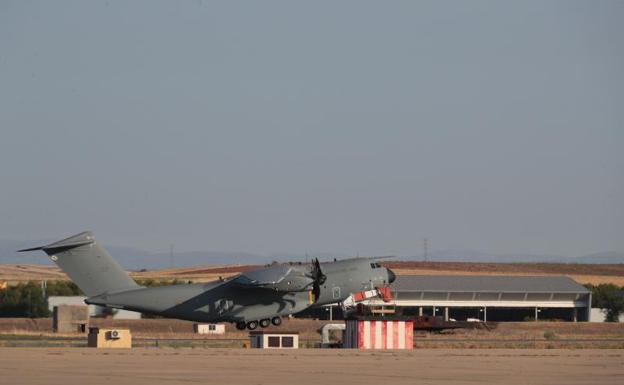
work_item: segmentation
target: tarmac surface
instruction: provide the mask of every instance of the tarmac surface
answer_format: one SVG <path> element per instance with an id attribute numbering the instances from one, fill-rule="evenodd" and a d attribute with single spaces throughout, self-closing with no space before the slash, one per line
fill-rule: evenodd
<path id="1" fill-rule="evenodd" d="M 55 348 L 0 348 L 0 384 L 22 385 L 53 384 L 69 385 L 78 384 L 131 384 L 135 385 L 150 384 L 294 384 L 298 385 L 319 384 L 427 384 L 621 384 L 624 377 L 624 349 L 575 349 L 421 349 L 410 351 L 373 351 L 304 349 L 287 351 L 266 351 L 246 349 L 137 348 L 131 349 Z"/>

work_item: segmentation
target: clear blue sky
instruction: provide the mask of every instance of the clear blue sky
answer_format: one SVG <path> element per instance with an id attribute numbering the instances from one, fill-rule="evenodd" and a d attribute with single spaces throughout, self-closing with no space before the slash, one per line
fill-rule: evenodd
<path id="1" fill-rule="evenodd" d="M 0 238 L 19 239 L 57 238 L 91 228 L 106 243 L 166 252 L 171 242 L 180 250 L 246 251 L 255 253 L 325 251 L 352 254 L 420 254 L 423 237 L 429 237 L 433 249 L 475 249 L 489 252 L 576 255 L 608 250 L 624 251 L 624 1 L 314 1 L 213 2 L 209 1 L 15 1 L 0 1 Z"/>

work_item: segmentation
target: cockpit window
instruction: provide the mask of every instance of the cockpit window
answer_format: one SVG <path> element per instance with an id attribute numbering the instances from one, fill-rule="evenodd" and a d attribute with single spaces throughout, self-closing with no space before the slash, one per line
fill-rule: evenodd
<path id="1" fill-rule="evenodd" d="M 370 265 L 372 269 L 379 268 L 382 266 L 378 263 L 370 263 Z"/>

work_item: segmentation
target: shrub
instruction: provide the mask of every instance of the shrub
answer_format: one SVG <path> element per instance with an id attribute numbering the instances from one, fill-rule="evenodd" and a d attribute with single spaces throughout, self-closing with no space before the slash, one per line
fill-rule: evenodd
<path id="1" fill-rule="evenodd" d="M 84 295 L 82 291 L 78 288 L 76 284 L 70 281 L 48 281 L 46 284 L 46 296 L 80 296 Z"/>
<path id="2" fill-rule="evenodd" d="M 550 330 L 546 330 L 543 335 L 546 340 L 556 340 L 557 338 L 557 336 L 554 331 Z"/>
<path id="3" fill-rule="evenodd" d="M 190 284 L 193 282 L 191 281 L 186 281 L 180 280 L 176 278 L 172 280 L 157 280 L 149 278 L 150 279 L 136 280 L 137 284 L 147 287 L 169 286 L 170 285 Z"/>
<path id="4" fill-rule="evenodd" d="M 43 290 L 40 284 L 35 282 L 30 282 L 18 284 L 14 286 L 10 286 L 3 290 L 0 290 L 0 317 L 28 317 L 32 318 L 39 317 L 45 317 L 49 316 L 47 301 L 44 295 Z"/>

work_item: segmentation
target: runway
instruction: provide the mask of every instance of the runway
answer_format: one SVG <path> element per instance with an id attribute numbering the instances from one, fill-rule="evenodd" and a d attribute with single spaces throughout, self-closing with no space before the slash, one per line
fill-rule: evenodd
<path id="1" fill-rule="evenodd" d="M 543 349 L 424 349 L 409 351 L 371 351 L 303 349 L 295 351 L 265 351 L 245 349 L 207 349 L 137 348 L 129 350 L 109 350 L 85 348 L 0 348 L 0 383 L 15 385 L 27 384 L 31 385 L 116 384 L 150 385 L 159 384 L 294 384 L 298 385 L 361 384 L 500 384 L 620 384 L 624 374 L 624 350 L 616 349 L 585 350 Z"/>

